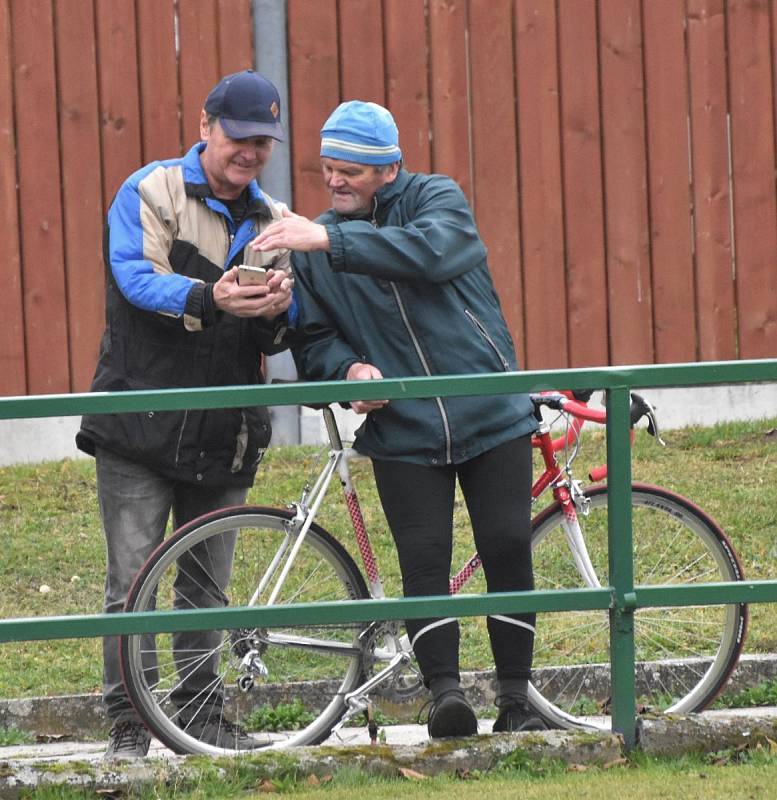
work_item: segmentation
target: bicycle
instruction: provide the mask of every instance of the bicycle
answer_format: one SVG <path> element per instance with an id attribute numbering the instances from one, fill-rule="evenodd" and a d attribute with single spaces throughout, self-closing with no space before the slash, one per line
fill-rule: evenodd
<path id="1" fill-rule="evenodd" d="M 125 634 L 120 640 L 122 667 L 128 695 L 151 732 L 175 752 L 221 754 L 258 748 L 317 744 L 364 712 L 371 718 L 371 697 L 410 700 L 425 691 L 406 637 L 396 621 L 333 625 L 311 625 L 278 629 L 251 628 L 222 631 L 206 646 L 184 650 L 174 634 Z M 384 590 L 348 466 L 356 451 L 344 446 L 331 407 L 322 407 L 329 443 L 327 461 L 318 475 L 286 509 L 242 505 L 210 513 L 182 527 L 156 549 L 136 577 L 127 600 L 126 611 L 234 605 L 245 606 L 385 597 Z M 532 439 L 545 467 L 532 489 L 533 499 L 550 490 L 554 500 L 533 519 L 532 547 L 536 589 L 607 586 L 607 488 L 602 482 L 585 489 L 571 474 L 585 420 L 604 424 L 607 414 L 564 391 L 532 395 L 540 421 L 543 407 L 552 410 L 567 427 L 557 437 L 545 421 Z M 641 708 L 683 714 L 702 710 L 718 695 L 734 668 L 744 643 L 748 613 L 745 603 L 713 606 L 641 609 L 635 613 L 636 683 Z M 608 618 L 606 610 L 538 613 L 530 704 L 552 727 L 608 728 L 610 687 Z M 743 581 L 741 565 L 728 537 L 712 518 L 686 498 L 654 485 L 633 483 L 632 500 L 635 584 Z M 344 546 L 315 521 L 334 475 L 339 476 L 366 578 Z M 227 686 L 227 714 L 247 729 L 261 727 L 230 748 L 201 741 L 189 721 L 224 712 L 219 698 Z M 226 546 L 234 549 L 233 571 L 227 586 L 209 571 L 208 554 Z M 653 408 L 640 395 L 632 394 L 631 423 L 646 418 L 649 432 L 661 441 Z M 450 593 L 459 592 L 480 566 L 475 553 L 450 581 Z M 175 588 L 178 572 L 201 589 L 196 603 Z M 197 670 L 206 663 L 216 667 L 208 684 L 197 685 Z M 297 711 L 292 726 L 279 710 L 291 702 Z M 600 482 L 606 475 L 606 466 L 591 477 Z M 187 681 L 196 687 L 182 692 Z"/>

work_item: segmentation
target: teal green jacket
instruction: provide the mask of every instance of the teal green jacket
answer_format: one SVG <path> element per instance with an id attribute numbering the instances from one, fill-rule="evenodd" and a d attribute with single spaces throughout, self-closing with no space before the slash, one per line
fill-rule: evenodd
<path id="1" fill-rule="evenodd" d="M 330 210 L 316 220 L 327 227 L 332 251 L 293 254 L 299 315 L 299 343 L 294 350 L 298 373 L 307 380 L 341 380 L 354 362 L 372 363 L 387 378 L 433 375 L 474 374 L 515 371 L 517 367 L 513 343 L 504 320 L 487 265 L 486 251 L 463 193 L 454 181 L 442 175 L 411 174 L 402 169 L 395 181 L 380 188 L 372 218 L 347 219 Z M 532 403 L 526 394 L 393 400 L 385 408 L 369 413 L 356 434 L 355 449 L 369 457 L 436 465 L 464 462 L 511 439 L 528 434 L 536 429 Z"/>

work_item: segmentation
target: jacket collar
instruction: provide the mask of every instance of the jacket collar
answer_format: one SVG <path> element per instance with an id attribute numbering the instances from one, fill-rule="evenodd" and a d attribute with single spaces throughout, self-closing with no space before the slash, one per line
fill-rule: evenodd
<path id="1" fill-rule="evenodd" d="M 378 203 L 377 210 L 379 211 L 394 202 L 404 191 L 410 179 L 410 174 L 403 168 L 400 169 L 395 180 L 380 187 L 376 195 Z"/>

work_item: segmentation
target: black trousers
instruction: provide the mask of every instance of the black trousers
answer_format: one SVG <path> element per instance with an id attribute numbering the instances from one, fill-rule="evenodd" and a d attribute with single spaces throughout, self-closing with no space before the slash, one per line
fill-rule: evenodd
<path id="1" fill-rule="evenodd" d="M 531 554 L 531 436 L 526 436 L 505 443 L 469 461 L 460 464 L 435 467 L 397 461 L 373 460 L 373 468 L 380 499 L 397 547 L 405 597 L 448 594 L 452 555 L 453 510 L 456 478 L 460 484 L 472 525 L 475 545 L 481 558 L 489 593 L 533 589 Z M 408 620 L 405 624 L 426 683 L 438 677 L 459 677 L 459 628 L 456 618 Z M 487 624 L 498 679 L 530 678 L 535 619 L 535 614 L 488 615 Z"/>

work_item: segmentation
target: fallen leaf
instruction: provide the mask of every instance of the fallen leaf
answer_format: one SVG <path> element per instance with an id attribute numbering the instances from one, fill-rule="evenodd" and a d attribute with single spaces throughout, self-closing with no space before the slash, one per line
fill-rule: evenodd
<path id="1" fill-rule="evenodd" d="M 312 774 L 308 776 L 306 782 L 307 784 L 314 787 L 319 786 L 321 782 L 316 775 Z"/>
<path id="2" fill-rule="evenodd" d="M 261 793 L 277 793 L 278 789 L 270 780 L 264 779 L 259 783 L 258 790 Z"/>
<path id="3" fill-rule="evenodd" d="M 425 780 L 428 776 L 408 768 L 399 767 L 399 771 L 402 776 L 410 780 Z"/>

